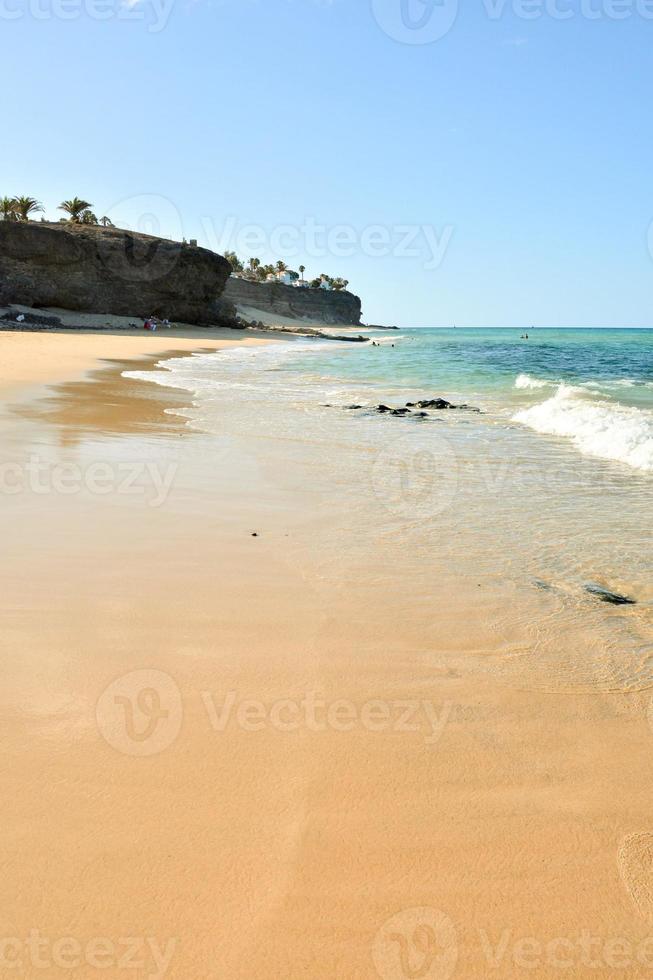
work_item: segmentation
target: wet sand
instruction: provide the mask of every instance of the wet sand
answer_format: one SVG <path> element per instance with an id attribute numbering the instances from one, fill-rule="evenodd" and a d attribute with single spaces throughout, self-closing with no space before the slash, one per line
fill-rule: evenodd
<path id="1" fill-rule="evenodd" d="M 363 529 L 341 534 L 348 518 L 336 492 L 295 444 L 286 453 L 236 429 L 230 416 L 219 441 L 188 429 L 174 413 L 188 395 L 120 377 L 128 357 L 149 365 L 166 350 L 197 350 L 198 339 L 156 336 L 2 334 L 4 365 L 11 363 L 2 411 L 3 669 L 0 715 L 3 749 L 4 831 L 0 846 L 1 976 L 344 979 L 646 976 L 653 967 L 653 798 L 648 693 L 547 691 L 527 675 L 491 669 L 500 651 L 532 644 L 533 619 L 551 612 L 552 597 L 537 596 L 521 618 L 504 615 L 520 598 L 498 584 L 491 593 L 439 569 L 387 563 L 386 544 Z M 201 337 L 202 349 L 227 342 Z"/>

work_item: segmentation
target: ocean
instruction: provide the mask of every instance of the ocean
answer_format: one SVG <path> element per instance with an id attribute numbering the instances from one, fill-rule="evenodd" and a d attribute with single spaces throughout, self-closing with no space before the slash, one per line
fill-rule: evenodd
<path id="1" fill-rule="evenodd" d="M 255 439 L 258 464 L 277 488 L 303 495 L 323 511 L 322 573 L 355 590 L 374 544 L 374 579 L 380 591 L 410 582 L 420 614 L 430 601 L 446 602 L 446 580 L 453 590 L 478 589 L 496 600 L 483 615 L 496 643 L 497 663 L 527 658 L 530 681 L 555 690 L 632 690 L 653 686 L 653 605 L 651 507 L 653 500 L 653 330 L 461 329 L 369 331 L 376 345 L 306 339 L 163 360 L 155 371 L 127 372 L 129 376 L 189 391 L 189 406 L 180 410 L 216 460 L 231 438 Z M 429 411 L 425 418 L 391 416 L 374 410 L 381 403 L 394 407 L 437 396 L 471 408 Z M 586 590 L 594 584 L 635 598 L 635 606 L 611 606 Z"/>
<path id="2" fill-rule="evenodd" d="M 482 406 L 496 416 L 513 419 L 543 434 L 567 438 L 578 452 L 622 463 L 645 472 L 653 472 L 653 330 L 605 330 L 423 329 L 375 334 L 382 347 L 367 348 L 348 357 L 330 356 L 327 349 L 318 360 L 317 368 L 324 376 L 351 383 L 351 394 L 366 394 L 370 385 L 389 395 L 429 393 Z M 289 363 L 288 370 L 303 371 L 301 362 Z"/>

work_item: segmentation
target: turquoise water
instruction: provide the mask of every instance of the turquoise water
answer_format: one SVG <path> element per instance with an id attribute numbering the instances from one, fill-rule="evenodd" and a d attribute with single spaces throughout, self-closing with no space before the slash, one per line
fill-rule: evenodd
<path id="1" fill-rule="evenodd" d="M 629 382 L 633 389 L 621 392 L 622 400 L 634 404 L 653 405 L 653 330 L 592 330 L 586 329 L 528 330 L 529 340 L 519 339 L 525 331 L 513 329 L 418 329 L 410 330 L 370 332 L 370 336 L 381 343 L 380 347 L 368 346 L 343 359 L 342 350 L 330 352 L 327 348 L 316 364 L 323 373 L 395 387 L 425 388 L 443 394 L 447 390 L 476 393 L 512 390 L 519 375 L 571 384 Z M 293 367 L 303 371 L 306 365 L 298 360 Z"/>
<path id="2" fill-rule="evenodd" d="M 380 591 L 409 587 L 422 616 L 433 601 L 435 583 L 449 582 L 454 595 L 471 588 L 497 611 L 484 614 L 488 630 L 501 649 L 505 670 L 514 658 L 523 661 L 526 678 L 553 690 L 636 690 L 653 685 L 653 578 L 651 574 L 651 505 L 653 498 L 653 331 L 529 331 L 530 340 L 521 340 L 519 330 L 461 330 L 378 331 L 370 335 L 382 346 L 304 339 L 165 360 L 159 371 L 127 372 L 131 376 L 188 391 L 189 406 L 180 411 L 205 442 L 205 455 L 217 468 L 234 438 L 256 447 L 256 465 L 265 468 L 294 507 L 298 498 L 318 510 L 324 525 L 318 540 L 324 576 L 333 575 L 341 588 L 354 592 L 360 579 L 376 582 Z M 393 417 L 375 411 L 380 401 L 395 406 L 434 395 L 477 406 L 481 411 L 431 411 L 427 418 Z M 595 600 L 584 588 L 589 581 L 625 593 L 638 601 L 634 606 L 613 608 Z"/>
<path id="3" fill-rule="evenodd" d="M 524 331 L 509 329 L 423 329 L 375 332 L 370 334 L 379 346 L 325 348 L 311 359 L 311 371 L 325 382 L 343 386 L 353 398 L 373 398 L 374 391 L 384 398 L 411 399 L 433 395 L 474 404 L 485 410 L 510 418 L 542 434 L 568 440 L 577 452 L 627 465 L 642 472 L 653 472 L 653 330 L 528 330 L 528 339 L 523 338 Z M 285 364 L 283 370 L 300 374 L 307 370 L 305 355 Z"/>

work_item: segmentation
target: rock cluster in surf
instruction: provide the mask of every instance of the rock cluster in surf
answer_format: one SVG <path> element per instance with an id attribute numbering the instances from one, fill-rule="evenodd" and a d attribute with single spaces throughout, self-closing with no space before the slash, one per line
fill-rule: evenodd
<path id="1" fill-rule="evenodd" d="M 441 398 L 424 399 L 416 402 L 409 402 L 403 407 L 394 407 L 381 403 L 371 409 L 359 404 L 352 404 L 341 407 L 348 411 L 358 410 L 365 411 L 372 411 L 376 413 L 397 417 L 416 419 L 424 419 L 431 418 L 428 412 L 422 409 L 430 409 L 438 411 L 447 410 L 465 410 L 477 413 L 482 412 L 479 408 L 463 404 L 456 405 Z M 324 407 L 337 407 L 327 403 Z M 415 408 L 421 409 L 420 411 L 414 411 Z"/>

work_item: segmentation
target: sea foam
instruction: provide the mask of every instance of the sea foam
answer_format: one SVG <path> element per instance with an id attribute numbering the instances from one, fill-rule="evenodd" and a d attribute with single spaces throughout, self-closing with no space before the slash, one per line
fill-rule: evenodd
<path id="1" fill-rule="evenodd" d="M 547 400 L 515 413 L 513 419 L 526 425 L 538 432 L 569 438 L 578 450 L 583 454 L 621 462 L 641 471 L 653 473 L 653 413 L 608 401 L 593 399 L 580 389 L 561 384 L 555 394 Z"/>
<path id="2" fill-rule="evenodd" d="M 514 386 L 519 389 L 536 389 L 545 388 L 552 384 L 556 383 L 535 378 L 527 374 L 523 373 L 516 378 Z"/>

